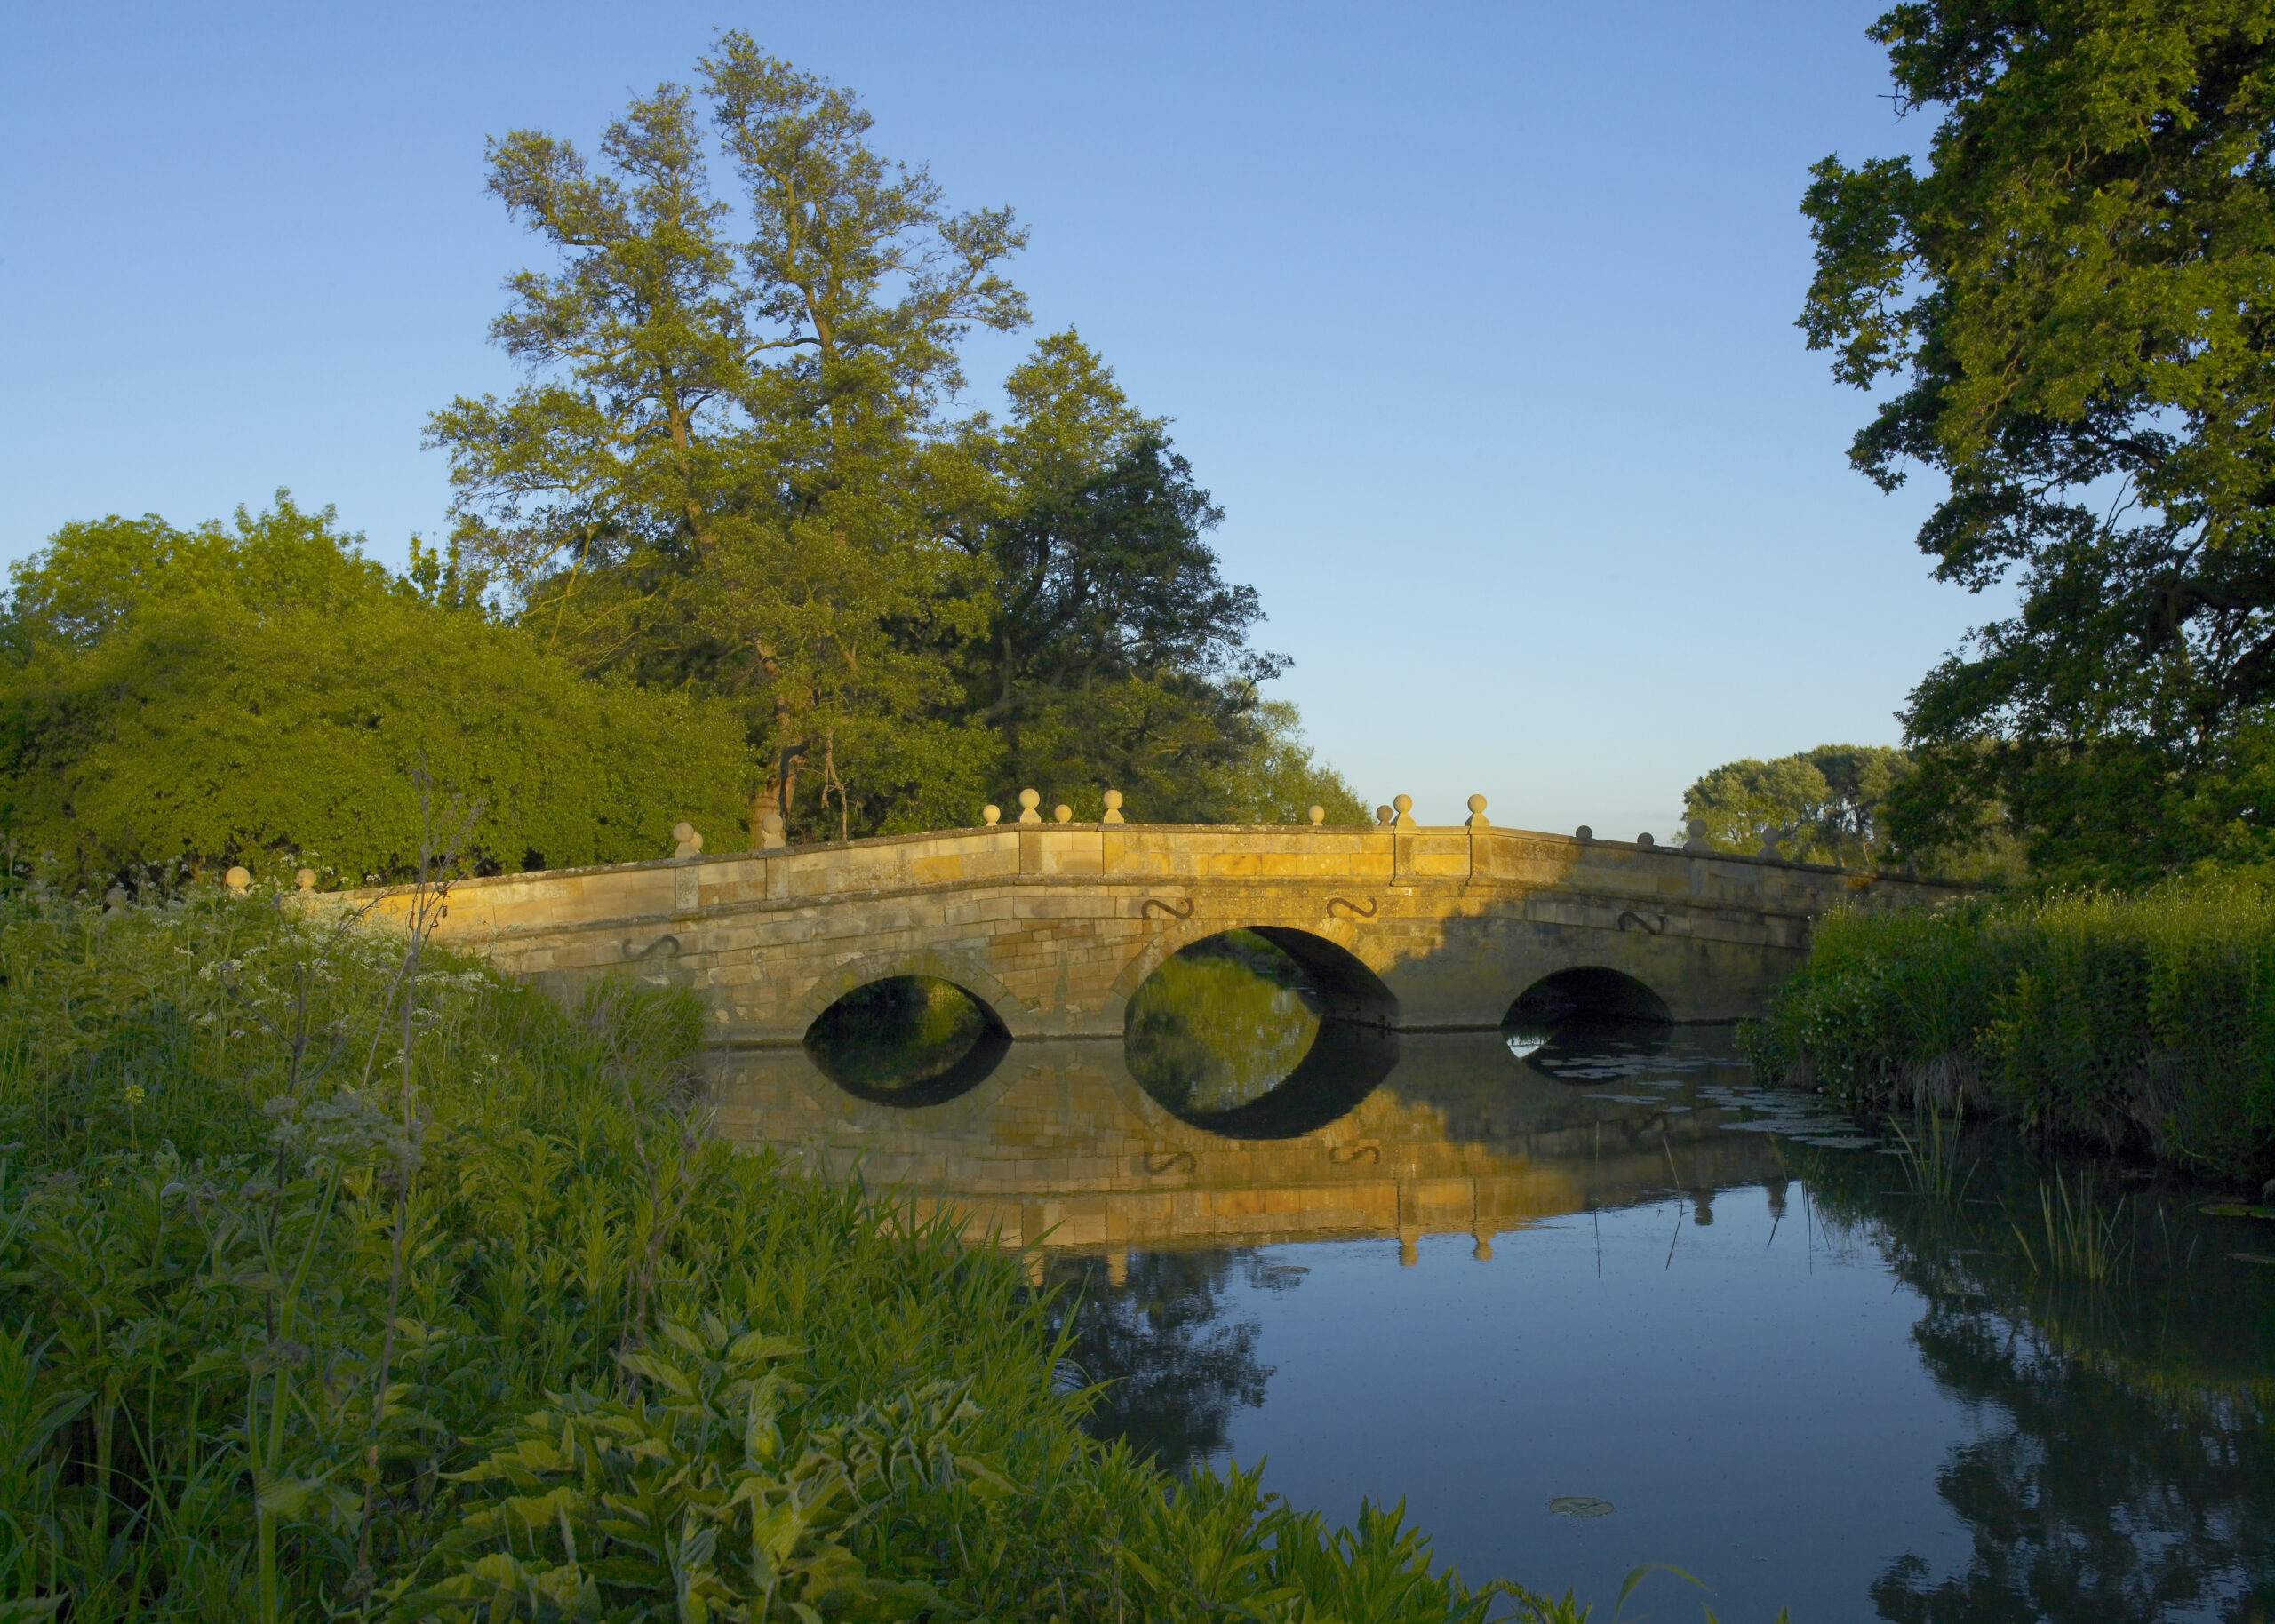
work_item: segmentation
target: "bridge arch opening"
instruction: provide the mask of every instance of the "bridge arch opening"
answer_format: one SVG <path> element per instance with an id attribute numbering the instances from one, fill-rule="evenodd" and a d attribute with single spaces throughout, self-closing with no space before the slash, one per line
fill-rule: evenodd
<path id="1" fill-rule="evenodd" d="M 1639 979 L 1603 967 L 1580 967 L 1546 976 L 1521 993 L 1505 1014 L 1501 1032 L 1510 1051 L 1530 1070 L 1561 1082 L 1594 1085 L 1624 1077 L 1638 1064 L 1648 1064 L 1664 1049 L 1673 1027 L 1666 1001 Z"/>
<path id="2" fill-rule="evenodd" d="M 1262 927 L 1227 931 L 1191 944 L 1162 962 L 1130 999 L 1124 1015 L 1125 1054 L 1132 1074 L 1158 1103 L 1190 1125 L 1233 1138 L 1275 1139 L 1300 1136 L 1337 1120 L 1373 1090 L 1395 1062 L 1396 1047 L 1387 1023 L 1396 1000 L 1363 963 L 1333 943 L 1296 929 Z"/>
<path id="3" fill-rule="evenodd" d="M 1662 1024 L 1672 1023 L 1672 1013 L 1663 999 L 1641 981 L 1607 967 L 1580 967 L 1555 973 L 1534 983 L 1514 1000 L 1504 1017 L 1503 1027 L 1551 1028 L 1582 1022 L 1632 1022 Z"/>
<path id="4" fill-rule="evenodd" d="M 952 982 L 936 976 L 904 975 L 873 981 L 844 993 L 813 1020 L 803 1039 L 806 1053 L 818 1070 L 850 1095 L 877 1103 L 907 1108 L 943 1103 L 973 1088 L 993 1073 L 1009 1050 L 1011 1037 L 989 1005 Z"/>

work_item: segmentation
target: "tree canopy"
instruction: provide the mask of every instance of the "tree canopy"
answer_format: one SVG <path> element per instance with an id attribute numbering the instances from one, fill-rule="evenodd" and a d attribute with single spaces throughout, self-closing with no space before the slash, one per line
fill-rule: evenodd
<path id="1" fill-rule="evenodd" d="M 0 814 L 20 856 L 48 854 L 80 872 L 108 873 L 150 863 L 282 860 L 317 863 L 347 883 L 400 875 L 418 864 L 426 816 L 414 781 L 423 768 L 440 801 L 480 808 L 465 856 L 476 867 L 567 866 L 668 856 L 674 822 L 731 832 L 749 774 L 738 719 L 714 701 L 583 678 L 520 631 L 491 619 L 447 562 L 422 552 L 403 578 L 367 559 L 330 509 L 308 513 L 281 492 L 269 512 L 182 531 L 153 516 L 71 524 L 12 571 L 12 592 L 0 629 Z"/>
<path id="2" fill-rule="evenodd" d="M 2257 856 L 2270 835 L 2269 705 L 2275 703 L 2275 7 L 2248 0 L 1932 0 L 1894 7 L 1872 29 L 1889 52 L 1901 110 L 1938 116 L 1924 171 L 1903 156 L 1820 163 L 1804 203 L 1816 243 L 1816 270 L 1800 325 L 1841 379 L 1865 390 L 1897 379 L 1853 445 L 1851 461 L 1887 490 L 1921 466 L 1949 482 L 1919 537 L 1941 577 L 1976 590 L 2011 582 L 2021 604 L 1926 676 L 1904 715 L 1924 768 L 1900 832 L 1922 848 L 1957 839 L 1998 805 L 2047 872 L 2131 877 L 2208 856 Z"/>
<path id="3" fill-rule="evenodd" d="M 962 508 L 949 513 L 949 534 L 991 582 L 986 633 L 965 649 L 965 683 L 971 710 L 1002 737 L 1003 752 L 993 780 L 1001 797 L 1026 784 L 1078 784 L 1085 795 L 1118 787 L 1154 822 L 1240 821 L 1226 773 L 1271 745 L 1274 722 L 1258 710 L 1257 685 L 1285 669 L 1284 657 L 1251 650 L 1246 634 L 1263 615 L 1254 589 L 1225 582 L 1206 535 L 1224 516 L 1168 439 L 1163 421 L 1145 417 L 1130 403 L 1101 358 L 1072 330 L 1046 338 L 1005 382 L 1011 410 L 1002 426 L 980 417 L 965 425 L 957 450 L 978 475 Z"/>
<path id="4" fill-rule="evenodd" d="M 460 398 L 429 420 L 429 442 L 451 456 L 460 547 L 501 585 L 517 621 L 582 670 L 682 689 L 736 705 L 761 767 L 745 824 L 754 834 L 770 811 L 803 838 L 957 824 L 1027 784 L 1082 802 L 1114 786 L 1153 821 L 1219 819 L 1241 761 L 1276 747 L 1256 688 L 1287 664 L 1245 641 L 1261 612 L 1252 588 L 1225 582 L 1205 535 L 1222 517 L 1165 433 L 1125 400 L 1103 362 L 1071 331 L 1046 338 L 1007 382 L 1008 417 L 957 411 L 966 383 L 960 345 L 973 328 L 1019 329 L 1028 309 L 1003 268 L 1026 241 L 1010 208 L 955 211 L 925 168 L 892 162 L 871 146 L 872 118 L 850 92 L 765 54 L 747 35 L 730 30 L 698 65 L 697 84 L 638 97 L 602 137 L 595 166 L 569 141 L 524 130 L 490 143 L 491 192 L 551 251 L 553 266 L 515 274 L 491 336 L 529 371 L 510 398 Z"/>
<path id="5" fill-rule="evenodd" d="M 1912 773 L 1912 763 L 1904 751 L 1887 747 L 1832 744 L 1768 760 L 1748 759 L 1719 766 L 1695 782 L 1684 793 L 1685 818 L 1705 823 L 1704 838 L 1714 849 L 1753 854 L 1772 840 L 1790 860 L 1868 865 L 1888 854 L 1884 809 L 1891 790 Z"/>

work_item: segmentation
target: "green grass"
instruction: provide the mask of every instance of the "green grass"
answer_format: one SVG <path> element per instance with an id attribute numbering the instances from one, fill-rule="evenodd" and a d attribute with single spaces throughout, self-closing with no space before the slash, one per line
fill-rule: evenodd
<path id="1" fill-rule="evenodd" d="M 1752 1058 L 1767 1078 L 1834 1091 L 1859 1103 L 1916 1110 L 1975 1110 L 2008 1118 L 2050 1137 L 2115 1149 L 2143 1149 L 2205 1173 L 2255 1182 L 2275 1173 L 2275 894 L 2252 876 L 2180 880 L 2136 896 L 2087 892 L 1968 904 L 1939 912 L 1848 912 L 1818 922 L 1808 961 L 1745 1035 Z"/>
<path id="2" fill-rule="evenodd" d="M 1088 1395 L 1066 1392 L 1051 1305 L 1027 1294 L 1020 1264 L 845 1187 L 810 1182 L 711 1138 L 694 1074 L 699 1011 L 682 997 L 611 985 L 567 1009 L 470 963 L 271 898 L 211 895 L 108 912 L 32 888 L 0 896 L 0 1620 L 666 1619 L 1466 1620 L 1538 1611 L 1506 1586 L 1471 1592 L 1390 1509 L 1338 1531 L 1266 1495 L 1254 1474 L 1200 1475 L 1185 1487 L 1080 1430 Z"/>

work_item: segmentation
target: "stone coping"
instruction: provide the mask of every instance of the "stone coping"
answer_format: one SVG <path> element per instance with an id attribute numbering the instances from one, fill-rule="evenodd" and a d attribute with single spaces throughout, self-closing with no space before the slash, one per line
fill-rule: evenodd
<path id="1" fill-rule="evenodd" d="M 1317 825 L 1289 824 L 1192 825 L 1051 822 L 1040 824 L 1000 824 L 736 851 L 706 852 L 685 857 L 668 856 L 623 863 L 460 877 L 448 882 L 452 892 L 552 879 L 626 874 L 648 870 L 672 871 L 706 864 L 810 857 L 946 840 L 999 840 L 1029 835 L 1114 834 L 1229 837 L 1286 836 L 1290 845 L 1340 837 L 1506 839 L 1567 846 L 1577 853 L 1600 851 L 1643 857 L 1657 856 L 1712 861 L 1816 874 L 1842 875 L 1966 894 L 1985 888 L 1976 882 L 1720 851 L 1693 852 L 1673 845 L 1639 846 L 1631 841 L 1590 839 L 1501 825 Z M 1159 877 L 1103 875 L 1005 875 L 993 883 L 1101 884 Z M 320 893 L 339 902 L 402 896 L 418 888 L 409 882 Z M 1420 875 L 1401 878 L 1402 882 L 1479 883 Z"/>

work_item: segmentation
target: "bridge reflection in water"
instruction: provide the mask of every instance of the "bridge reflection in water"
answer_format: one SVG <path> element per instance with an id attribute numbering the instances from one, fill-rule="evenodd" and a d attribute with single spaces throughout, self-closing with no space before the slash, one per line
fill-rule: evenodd
<path id="1" fill-rule="evenodd" d="M 1088 1040 L 1015 1046 L 987 1076 L 949 1100 L 919 1088 L 904 1106 L 838 1083 L 804 1050 L 725 1051 L 715 1063 L 717 1130 L 734 1142 L 777 1149 L 816 1171 L 905 1190 L 920 1212 L 954 1208 L 971 1239 L 1104 1256 L 1117 1284 L 1123 1254 L 1142 1248 L 1249 1246 L 1301 1240 L 1395 1237 L 1408 1262 L 1425 1235 L 1466 1233 L 1479 1259 L 1489 1259 L 1495 1237 L 1555 1216 L 1688 1195 L 1696 1222 L 1712 1222 L 1715 1190 L 1767 1184 L 1776 1205 L 1785 1182 L 1780 1150 L 1767 1133 L 1734 1133 L 1768 1096 L 1752 1092 L 1727 1028 L 1584 1028 L 1556 1041 L 1491 1033 L 1392 1036 L 1327 1023 L 1292 1077 L 1251 1100 L 1211 1111 L 1174 1112 L 1138 1081 L 1130 1057 L 1144 1047 Z M 1784 1132 L 1839 1133 L 1786 1113 L 1775 1119 Z"/>

